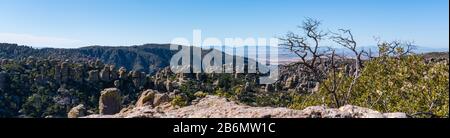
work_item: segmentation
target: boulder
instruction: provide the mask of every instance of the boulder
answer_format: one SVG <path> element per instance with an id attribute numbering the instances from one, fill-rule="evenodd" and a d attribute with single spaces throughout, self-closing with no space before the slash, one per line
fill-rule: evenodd
<path id="1" fill-rule="evenodd" d="M 114 65 L 110 65 L 109 68 L 110 74 L 110 78 L 111 80 L 115 80 L 119 78 L 118 74 L 115 69 L 115 66 Z"/>
<path id="2" fill-rule="evenodd" d="M 110 80 L 110 70 L 109 66 L 104 66 L 104 67 L 100 72 L 100 80 L 107 82 L 111 81 Z"/>
<path id="3" fill-rule="evenodd" d="M 169 98 L 168 94 L 164 93 L 157 93 L 159 94 L 155 94 L 153 104 L 153 106 L 157 106 L 164 103 L 170 102 L 170 98 Z"/>
<path id="4" fill-rule="evenodd" d="M 119 78 L 122 79 L 126 79 L 127 77 L 127 71 L 125 67 L 121 67 L 118 71 Z"/>
<path id="5" fill-rule="evenodd" d="M 67 82 L 71 76 L 70 76 L 69 72 L 70 72 L 69 64 L 68 62 L 64 62 L 60 64 L 61 68 L 61 81 L 63 82 Z"/>
<path id="6" fill-rule="evenodd" d="M 72 108 L 68 113 L 67 115 L 69 115 L 66 117 L 71 118 L 76 118 L 81 117 L 86 115 L 86 109 L 83 104 L 79 104 L 81 105 L 77 105 L 77 106 Z"/>
<path id="7" fill-rule="evenodd" d="M 120 112 L 121 106 L 121 98 L 119 89 L 115 88 L 107 88 L 101 92 L 101 95 L 99 101 L 99 110 L 100 114 L 111 115 Z"/>
<path id="8" fill-rule="evenodd" d="M 147 90 L 143 92 L 142 92 L 139 98 L 136 103 L 136 107 L 141 107 L 147 105 L 153 105 L 153 103 L 155 96 L 155 91 L 151 90 Z"/>

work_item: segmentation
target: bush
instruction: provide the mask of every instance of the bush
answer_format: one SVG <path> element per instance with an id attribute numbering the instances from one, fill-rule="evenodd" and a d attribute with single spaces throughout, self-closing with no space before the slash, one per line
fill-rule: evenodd
<path id="1" fill-rule="evenodd" d="M 199 91 L 195 93 L 194 96 L 198 98 L 203 98 L 207 96 L 207 93 L 204 93 L 203 91 Z"/>
<path id="2" fill-rule="evenodd" d="M 182 96 L 178 95 L 177 95 L 172 99 L 171 104 L 173 106 L 178 106 L 182 107 L 188 105 L 188 100 L 183 98 Z"/>
<path id="3" fill-rule="evenodd" d="M 419 56 L 407 56 L 399 59 L 390 57 L 381 57 L 367 63 L 365 68 L 363 69 L 361 77 L 358 80 L 351 95 L 349 103 L 362 106 L 376 109 L 385 112 L 405 112 L 410 114 L 423 113 L 431 113 L 438 116 L 448 116 L 449 111 L 448 107 L 449 97 L 449 79 L 448 64 L 438 63 L 434 63 L 426 64 L 424 60 Z"/>
<path id="4" fill-rule="evenodd" d="M 199 88 L 197 86 L 196 82 L 195 82 L 191 80 L 188 81 L 180 86 L 180 90 L 182 94 L 183 93 L 187 95 L 189 99 L 194 99 L 196 98 L 194 94 L 195 94 L 195 92 L 199 91 Z"/>
<path id="5" fill-rule="evenodd" d="M 335 79 L 330 75 L 323 83 L 330 86 L 335 82 L 340 82 L 337 89 L 336 94 L 340 103 L 355 105 L 369 108 L 383 112 L 404 112 L 415 117 L 448 117 L 449 113 L 449 68 L 448 63 L 426 63 L 422 57 L 417 55 L 411 55 L 399 57 L 392 57 L 387 55 L 383 55 L 366 62 L 364 67 L 361 71 L 360 77 L 356 79 L 351 91 L 348 93 L 350 85 L 354 77 L 345 75 L 343 72 L 338 72 Z M 336 105 L 332 95 L 321 85 L 320 92 L 309 95 L 294 95 L 293 102 L 290 106 L 292 108 L 301 109 L 310 106 L 323 104 L 332 107 Z"/>

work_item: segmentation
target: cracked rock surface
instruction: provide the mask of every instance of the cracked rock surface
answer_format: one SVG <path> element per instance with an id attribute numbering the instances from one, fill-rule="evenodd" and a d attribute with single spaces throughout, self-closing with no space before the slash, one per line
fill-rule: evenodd
<path id="1" fill-rule="evenodd" d="M 83 117 L 85 118 L 407 118 L 406 113 L 383 113 L 367 108 L 350 105 L 346 105 L 339 108 L 330 108 L 323 106 L 314 106 L 308 107 L 302 110 L 297 110 L 285 108 L 263 107 L 254 107 L 237 103 L 217 96 L 213 96 L 209 95 L 192 105 L 180 108 L 171 107 L 170 103 L 165 103 L 154 107 L 150 105 L 130 108 L 114 115 L 91 115 Z"/>

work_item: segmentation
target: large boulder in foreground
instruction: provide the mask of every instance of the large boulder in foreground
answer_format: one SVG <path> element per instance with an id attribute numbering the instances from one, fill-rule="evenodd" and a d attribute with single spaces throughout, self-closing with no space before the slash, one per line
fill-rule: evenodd
<path id="1" fill-rule="evenodd" d="M 125 113 L 120 113 L 112 116 L 92 115 L 86 117 L 89 118 L 154 118 L 407 118 L 408 116 L 404 113 L 381 113 L 371 109 L 350 105 L 346 105 L 339 108 L 329 108 L 325 106 L 312 106 L 302 110 L 297 110 L 285 108 L 263 107 L 254 107 L 237 103 L 220 97 L 209 95 L 192 105 L 180 108 L 174 108 L 167 104 L 162 104 L 158 106 L 146 106 L 136 107 Z"/>
<path id="2" fill-rule="evenodd" d="M 120 112 L 121 108 L 121 98 L 119 89 L 115 88 L 107 88 L 101 92 L 101 95 L 99 101 L 99 113 L 103 115 L 111 115 Z"/>

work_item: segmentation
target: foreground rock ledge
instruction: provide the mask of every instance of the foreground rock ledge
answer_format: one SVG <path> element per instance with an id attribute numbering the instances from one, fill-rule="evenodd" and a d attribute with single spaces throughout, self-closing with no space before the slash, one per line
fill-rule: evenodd
<path id="1" fill-rule="evenodd" d="M 155 107 L 149 106 L 136 107 L 114 115 L 89 115 L 82 118 L 407 118 L 406 113 L 382 113 L 366 108 L 356 106 L 348 105 L 343 106 L 337 109 L 333 108 L 328 108 L 324 106 L 312 106 L 302 110 L 297 110 L 285 108 L 261 107 L 253 107 L 245 105 L 242 105 L 232 101 L 228 101 L 227 99 L 215 96 L 206 96 L 197 103 L 190 106 L 179 108 L 174 108 L 168 103 L 160 105 Z"/>

